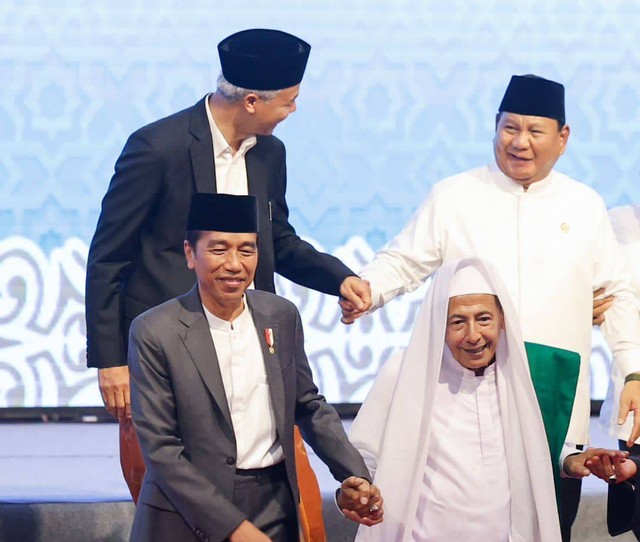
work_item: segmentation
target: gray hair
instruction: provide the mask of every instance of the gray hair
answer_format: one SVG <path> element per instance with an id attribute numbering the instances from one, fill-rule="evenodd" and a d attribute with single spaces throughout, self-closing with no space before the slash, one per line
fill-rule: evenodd
<path id="1" fill-rule="evenodd" d="M 230 102 L 236 102 L 242 99 L 249 94 L 255 94 L 263 101 L 268 102 L 274 98 L 282 90 L 270 90 L 266 91 L 262 90 L 261 91 L 242 88 L 232 84 L 226 80 L 222 74 L 220 74 L 217 81 L 217 93 Z"/>

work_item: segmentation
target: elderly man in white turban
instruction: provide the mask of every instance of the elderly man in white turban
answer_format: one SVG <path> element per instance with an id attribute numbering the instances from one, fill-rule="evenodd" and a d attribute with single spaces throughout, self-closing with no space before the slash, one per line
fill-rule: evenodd
<path id="1" fill-rule="evenodd" d="M 357 541 L 412 542 L 447 542 L 455 540 L 477 540 L 485 542 L 559 542 L 561 538 L 554 487 L 554 470 L 564 476 L 579 477 L 589 475 L 593 457 L 624 458 L 627 452 L 593 449 L 583 452 L 556 444 L 566 436 L 579 369 L 580 355 L 538 345 L 525 345 L 520 332 L 519 321 L 505 287 L 492 269 L 478 259 L 471 258 L 443 266 L 436 274 L 418 316 L 407 350 L 385 364 L 351 429 L 350 440 L 362 454 L 385 498 L 385 521 L 377 527 L 359 531 Z M 531 376 L 544 369 L 553 375 L 533 384 Z"/>

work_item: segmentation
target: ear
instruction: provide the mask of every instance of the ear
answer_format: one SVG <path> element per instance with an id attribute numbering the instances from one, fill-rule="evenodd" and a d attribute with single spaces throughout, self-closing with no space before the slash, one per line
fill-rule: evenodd
<path id="1" fill-rule="evenodd" d="M 244 107 L 246 111 L 250 114 L 255 113 L 256 109 L 256 105 L 259 99 L 255 93 L 249 93 L 244 97 L 243 102 Z"/>
<path id="2" fill-rule="evenodd" d="M 195 269 L 195 253 L 189 242 L 186 239 L 183 243 L 184 251 L 187 262 L 188 269 L 193 270 Z"/>
<path id="3" fill-rule="evenodd" d="M 565 125 L 560 131 L 561 147 L 561 151 L 564 152 L 570 135 L 570 129 L 569 125 L 565 124 Z"/>

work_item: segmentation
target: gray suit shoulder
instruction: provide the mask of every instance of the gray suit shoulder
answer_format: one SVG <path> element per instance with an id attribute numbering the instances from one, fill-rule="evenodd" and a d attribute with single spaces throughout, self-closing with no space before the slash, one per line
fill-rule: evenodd
<path id="1" fill-rule="evenodd" d="M 182 306 L 180 301 L 181 297 L 177 297 L 169 300 L 159 305 L 149 309 L 137 316 L 132 323 L 132 330 L 141 326 L 154 328 L 170 322 L 174 322 L 178 314 L 182 309 Z"/>
<path id="2" fill-rule="evenodd" d="M 287 299 L 274 293 L 258 290 L 249 290 L 245 293 L 248 297 L 250 305 L 255 305 L 261 307 L 269 307 L 272 312 L 282 312 L 295 314 L 298 313 L 296 305 Z"/>

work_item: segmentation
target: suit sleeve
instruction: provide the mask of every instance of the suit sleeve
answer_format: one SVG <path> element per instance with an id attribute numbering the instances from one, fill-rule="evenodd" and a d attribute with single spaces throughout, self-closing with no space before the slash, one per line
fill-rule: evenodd
<path id="1" fill-rule="evenodd" d="M 102 202 L 102 208 L 95 233 L 90 246 L 88 258 L 86 286 L 87 366 L 104 368 L 126 365 L 126 340 L 122 328 L 122 286 L 131 264 L 139 250 L 139 234 L 151 211 L 162 184 L 162 173 L 160 161 L 148 138 L 139 130 L 130 137 L 115 165 L 115 172 Z"/>
<path id="2" fill-rule="evenodd" d="M 286 152 L 282 147 L 282 159 L 271 204 L 273 240 L 276 272 L 298 284 L 321 292 L 333 295 L 339 295 L 340 286 L 345 278 L 356 274 L 335 257 L 318 251 L 310 244 L 302 240 L 289 222 L 289 211 L 286 201 Z"/>
<path id="3" fill-rule="evenodd" d="M 638 473 L 634 478 L 619 484 L 609 484 L 607 507 L 607 524 L 610 536 L 616 536 L 640 527 L 640 499 L 638 495 L 638 484 L 640 480 Z M 626 460 L 633 460 L 640 470 L 640 458 L 631 456 Z"/>
<path id="4" fill-rule="evenodd" d="M 133 321 L 130 335 L 129 362 L 131 379 L 132 416 L 148 469 L 155 473 L 154 481 L 194 532 L 215 535 L 211 540 L 223 541 L 247 517 L 235 506 L 186 457 L 177 418 L 177 412 L 169 368 L 160 341 L 148 324 L 138 318 Z"/>
<path id="5" fill-rule="evenodd" d="M 295 342 L 296 384 L 296 404 L 295 419 L 301 431 L 304 440 L 309 443 L 321 460 L 327 465 L 335 479 L 341 482 L 350 476 L 357 476 L 371 481 L 371 476 L 361 456 L 348 439 L 339 416 L 333 407 L 327 403 L 324 397 L 318 393 L 318 389 L 313 381 L 310 367 L 304 349 L 304 341 L 302 325 L 299 313 L 295 310 L 294 338 Z"/>

